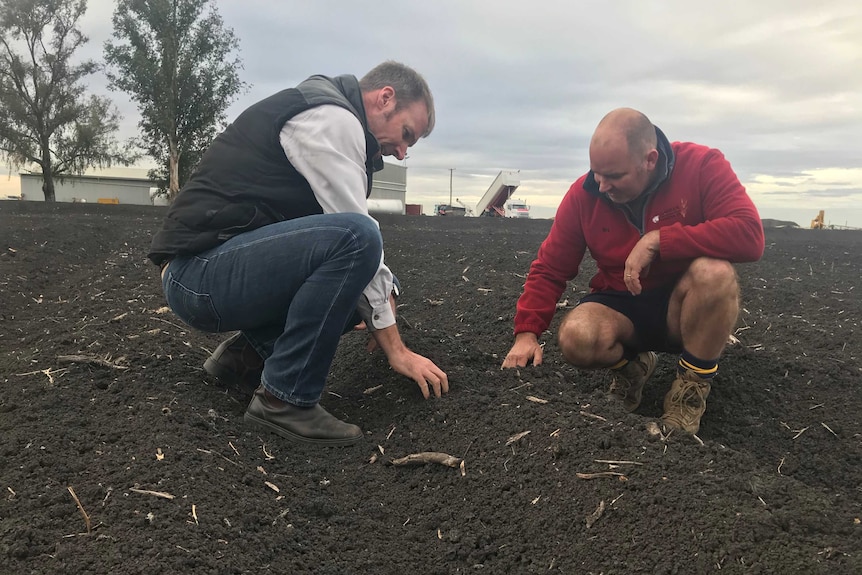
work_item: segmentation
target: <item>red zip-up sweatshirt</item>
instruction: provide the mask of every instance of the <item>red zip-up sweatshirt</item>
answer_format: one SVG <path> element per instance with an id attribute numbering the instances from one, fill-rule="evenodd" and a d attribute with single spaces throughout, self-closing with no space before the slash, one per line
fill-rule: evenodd
<path id="1" fill-rule="evenodd" d="M 540 335 L 549 325 L 556 309 L 556 304 L 569 281 L 575 278 L 587 249 L 597 264 L 598 272 L 590 281 L 590 292 L 627 290 L 623 277 L 625 260 L 644 233 L 660 229 L 660 250 L 646 277 L 641 276 L 642 289 L 647 290 L 675 283 L 696 257 L 711 257 L 736 263 L 755 261 L 762 256 L 764 248 L 763 227 L 756 208 L 721 151 L 696 144 L 676 142 L 670 145 L 672 149 L 670 176 L 653 191 L 644 208 L 642 232 L 628 220 L 622 209 L 598 191 L 590 173 L 584 175 L 571 186 L 560 205 L 550 232 L 538 251 L 517 304 L 514 333 L 531 332 Z"/>

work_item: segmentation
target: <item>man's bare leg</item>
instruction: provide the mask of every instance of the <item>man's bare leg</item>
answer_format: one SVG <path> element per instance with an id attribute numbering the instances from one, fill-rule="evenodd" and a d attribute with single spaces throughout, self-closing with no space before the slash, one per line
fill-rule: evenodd
<path id="1" fill-rule="evenodd" d="M 670 299 L 668 313 L 668 325 L 671 338 L 681 342 L 683 350 L 679 360 L 677 376 L 664 400 L 664 412 L 662 419 L 666 425 L 686 431 L 693 434 L 698 432 L 701 419 L 706 409 L 706 400 L 711 390 L 711 382 L 718 369 L 718 360 L 736 323 L 739 309 L 739 291 L 737 277 L 733 267 L 729 262 L 710 258 L 699 258 L 694 260 L 686 273 L 678 283 Z"/>

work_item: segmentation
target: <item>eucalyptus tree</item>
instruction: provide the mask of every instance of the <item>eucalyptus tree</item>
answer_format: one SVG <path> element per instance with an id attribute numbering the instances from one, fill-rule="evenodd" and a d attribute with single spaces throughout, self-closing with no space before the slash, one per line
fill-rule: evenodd
<path id="1" fill-rule="evenodd" d="M 160 166 L 150 174 L 169 190 L 171 199 L 188 178 L 203 153 L 225 123 L 226 109 L 245 87 L 238 74 L 242 66 L 238 54 L 238 41 L 231 28 L 225 27 L 213 1 L 209 0 L 118 0 L 113 17 L 113 39 L 105 43 L 105 59 L 110 66 L 108 77 L 112 88 L 126 92 L 137 105 L 141 117 L 139 146 Z"/>
<path id="2" fill-rule="evenodd" d="M 99 70 L 99 65 L 91 60 L 76 62 L 74 56 L 77 50 L 88 41 L 77 25 L 86 10 L 86 0 L 0 0 L 0 155 L 10 167 L 41 174 L 43 182 L 42 189 L 46 201 L 55 201 L 55 182 L 70 174 L 79 174 L 91 167 L 106 167 L 116 163 L 128 164 L 134 157 L 119 146 L 115 138 L 121 117 L 109 99 L 87 94 L 86 79 Z"/>

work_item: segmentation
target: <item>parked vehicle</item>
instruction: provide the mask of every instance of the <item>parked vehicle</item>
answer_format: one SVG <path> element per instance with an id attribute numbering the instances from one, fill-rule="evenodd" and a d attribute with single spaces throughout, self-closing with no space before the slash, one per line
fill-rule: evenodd
<path id="1" fill-rule="evenodd" d="M 514 200 L 506 204 L 505 209 L 506 217 L 513 218 L 530 218 L 530 206 L 526 204 L 526 202 L 522 200 Z"/>

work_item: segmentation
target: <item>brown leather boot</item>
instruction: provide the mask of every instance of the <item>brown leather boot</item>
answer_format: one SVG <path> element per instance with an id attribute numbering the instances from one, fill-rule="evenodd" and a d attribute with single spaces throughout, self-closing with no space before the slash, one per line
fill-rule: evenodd
<path id="1" fill-rule="evenodd" d="M 204 363 L 205 371 L 225 384 L 250 394 L 259 386 L 264 361 L 243 335 L 242 332 L 238 332 L 221 343 Z"/>
<path id="2" fill-rule="evenodd" d="M 330 414 L 318 404 L 312 407 L 299 407 L 270 397 L 261 385 L 255 392 L 244 416 L 245 421 L 258 427 L 275 433 L 293 442 L 326 446 L 344 446 L 358 443 L 364 434 L 358 426 L 344 422 Z"/>

